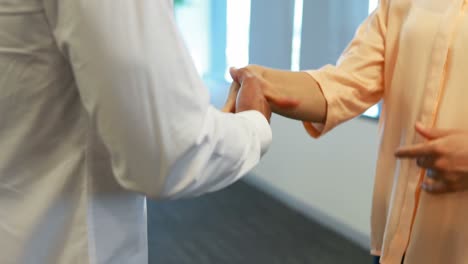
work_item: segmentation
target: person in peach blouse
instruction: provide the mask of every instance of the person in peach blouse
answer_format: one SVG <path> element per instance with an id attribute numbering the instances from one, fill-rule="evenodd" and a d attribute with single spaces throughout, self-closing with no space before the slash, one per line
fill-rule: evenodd
<path id="1" fill-rule="evenodd" d="M 253 78 L 258 80 L 275 113 L 302 121 L 307 132 L 313 137 L 320 137 L 338 125 L 359 115 L 379 101 L 383 100 L 383 114 L 380 119 L 382 128 L 381 140 L 376 172 L 373 200 L 371 226 L 371 254 L 376 256 L 376 263 L 393 264 L 437 264 L 446 263 L 457 264 L 468 263 L 468 146 L 468 90 L 467 83 L 468 53 L 464 50 L 468 43 L 468 0 L 381 0 L 378 9 L 367 18 L 357 31 L 356 35 L 335 65 L 327 65 L 320 69 L 300 72 L 282 71 L 256 65 L 230 70 L 234 81 L 224 111 L 234 111 L 237 90 L 244 81 Z M 279 108 L 276 102 L 285 97 L 298 99 L 300 103 L 296 108 Z"/>

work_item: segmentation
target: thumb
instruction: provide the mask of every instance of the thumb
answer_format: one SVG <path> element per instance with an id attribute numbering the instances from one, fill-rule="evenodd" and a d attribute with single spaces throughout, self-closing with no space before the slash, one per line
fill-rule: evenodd
<path id="1" fill-rule="evenodd" d="M 451 134 L 457 133 L 457 130 L 449 129 L 432 128 L 428 128 L 422 125 L 421 123 L 417 123 L 415 127 L 417 132 L 422 136 L 428 140 L 432 140 L 440 138 L 445 137 Z"/>
<path id="2" fill-rule="evenodd" d="M 230 75 L 234 82 L 238 82 L 239 84 L 239 69 L 235 68 L 236 67 L 231 67 L 229 70 Z"/>
<path id="3" fill-rule="evenodd" d="M 234 81 L 231 85 L 230 88 L 229 93 L 224 106 L 223 105 L 222 111 L 228 113 L 233 113 L 235 112 L 236 102 L 237 95 L 240 88 L 240 84 L 239 83 Z"/>

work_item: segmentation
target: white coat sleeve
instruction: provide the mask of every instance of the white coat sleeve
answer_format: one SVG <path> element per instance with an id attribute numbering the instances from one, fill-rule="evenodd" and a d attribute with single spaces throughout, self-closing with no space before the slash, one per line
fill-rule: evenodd
<path id="1" fill-rule="evenodd" d="M 156 198 L 176 198 L 194 196 L 218 190 L 233 183 L 254 167 L 268 147 L 272 138 L 270 126 L 264 116 L 256 111 L 249 111 L 239 114 L 228 114 L 218 111 L 209 104 L 209 94 L 197 73 L 175 25 L 171 0 L 44 0 L 46 12 L 59 49 L 69 60 L 83 104 L 111 156 L 113 171 L 117 181 L 125 188 Z"/>

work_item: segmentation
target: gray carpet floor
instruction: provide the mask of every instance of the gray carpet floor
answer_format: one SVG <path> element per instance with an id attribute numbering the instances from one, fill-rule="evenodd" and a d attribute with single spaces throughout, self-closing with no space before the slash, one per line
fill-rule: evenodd
<path id="1" fill-rule="evenodd" d="M 362 264 L 373 263 L 367 251 L 309 219 L 290 209 L 274 199 L 246 183 L 239 182 L 225 190 L 198 198 L 186 200 L 163 202 L 148 201 L 149 250 L 150 264 L 316 264 L 324 264 L 351 263 Z"/>

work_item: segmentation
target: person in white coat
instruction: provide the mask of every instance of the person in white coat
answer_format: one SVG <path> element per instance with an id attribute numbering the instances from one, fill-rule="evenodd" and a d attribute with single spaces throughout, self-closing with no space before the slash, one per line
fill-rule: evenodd
<path id="1" fill-rule="evenodd" d="M 146 198 L 171 199 L 196 196 L 228 186 L 254 167 L 268 147 L 272 137 L 268 122 L 271 112 L 263 94 L 253 81 L 242 88 L 235 114 L 220 112 L 209 104 L 209 95 L 196 72 L 175 26 L 171 0 L 0 0 L 0 264 L 39 264 L 140 264 L 148 262 L 146 211 Z"/>

